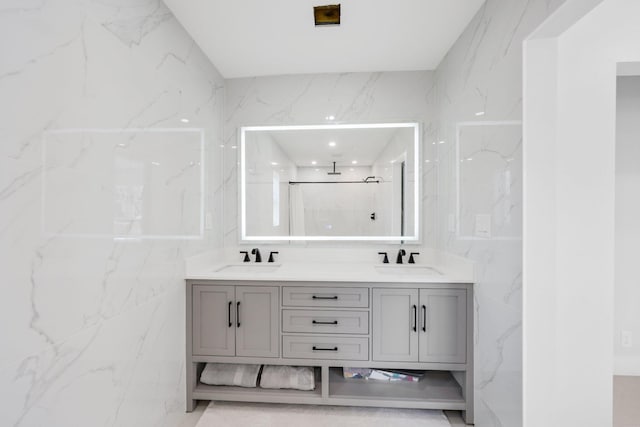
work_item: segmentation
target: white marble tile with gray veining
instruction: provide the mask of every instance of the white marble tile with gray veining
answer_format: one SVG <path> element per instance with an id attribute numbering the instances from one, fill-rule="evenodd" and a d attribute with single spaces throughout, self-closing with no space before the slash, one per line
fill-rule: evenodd
<path id="1" fill-rule="evenodd" d="M 417 121 L 425 124 L 433 116 L 431 98 L 427 95 L 432 89 L 432 72 L 414 72 L 318 74 L 234 79 L 227 81 L 225 117 L 225 172 L 225 221 L 224 226 L 225 246 L 233 247 L 238 244 L 237 209 L 237 151 L 234 147 L 238 141 L 237 130 L 240 126 L 255 125 L 280 125 L 338 123 L 359 123 Z M 435 212 L 428 217 L 435 218 Z"/>
<path id="2" fill-rule="evenodd" d="M 517 426 L 522 424 L 521 368 L 521 298 L 522 264 L 521 246 L 522 230 L 522 163 L 521 128 L 518 122 L 522 117 L 521 105 L 522 81 L 522 39 L 564 1 L 560 0 L 520 0 L 516 1 L 488 0 L 442 61 L 435 73 L 437 123 L 432 126 L 437 129 L 438 189 L 438 248 L 477 261 L 475 296 L 476 424 L 490 426 Z M 483 234 L 481 224 L 489 218 L 490 230 Z"/>
<path id="3" fill-rule="evenodd" d="M 224 81 L 160 0 L 83 0 L 4 2 L 0 7 L 0 34 L 4 40 L 21 40 L 4 48 L 0 72 L 0 98 L 12 101 L 0 103 L 0 229 L 3 271 L 8 285 L 0 289 L 0 335 L 6 344 L 0 357 L 0 393 L 7 404 L 0 413 L 1 425 L 168 425 L 183 413 L 184 386 L 183 339 L 184 257 L 222 245 L 221 222 L 222 191 L 221 156 Z M 203 229 L 204 213 L 211 212 L 212 229 Z"/>

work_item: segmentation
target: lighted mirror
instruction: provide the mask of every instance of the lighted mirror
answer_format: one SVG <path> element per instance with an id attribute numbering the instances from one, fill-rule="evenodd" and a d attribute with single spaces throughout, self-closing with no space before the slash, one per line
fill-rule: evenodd
<path id="1" fill-rule="evenodd" d="M 353 124 L 298 126 L 262 126 L 244 127 L 240 129 L 240 171 L 239 175 L 241 223 L 240 227 L 241 241 L 365 240 L 376 241 L 418 242 L 420 213 L 420 131 L 418 123 L 393 123 L 389 124 Z"/>

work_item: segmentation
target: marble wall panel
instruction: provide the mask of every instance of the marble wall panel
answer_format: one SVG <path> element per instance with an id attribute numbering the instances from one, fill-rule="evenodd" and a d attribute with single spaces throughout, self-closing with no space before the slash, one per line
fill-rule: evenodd
<path id="1" fill-rule="evenodd" d="M 516 427 L 522 424 L 522 138 L 522 43 L 525 37 L 561 4 L 564 0 L 487 0 L 435 71 L 435 90 L 437 119 L 430 126 L 435 132 L 434 146 L 437 150 L 438 208 L 437 248 L 476 261 L 475 328 L 475 343 L 476 425 L 490 427 Z M 490 233 L 482 233 L 483 220 L 489 224 Z"/>
<path id="2" fill-rule="evenodd" d="M 132 130 L 92 129 L 46 131 L 43 136 L 42 226 L 44 235 L 88 237 L 183 238 L 202 238 L 204 221 L 204 133 L 203 129 L 152 128 Z"/>
<path id="3" fill-rule="evenodd" d="M 90 0 L 10 1 L 0 3 L 0 236 L 0 342 L 0 425 L 25 426 L 114 425 L 148 426 L 173 425 L 184 410 L 184 256 L 222 246 L 221 223 L 222 192 L 221 179 L 223 79 L 160 0 Z M 211 219 L 211 228 L 201 225 L 207 213 Z"/>
<path id="4" fill-rule="evenodd" d="M 224 217 L 224 243 L 227 248 L 237 246 L 239 235 L 238 231 L 237 170 L 238 158 L 237 154 L 238 128 L 242 126 L 259 125 L 299 125 L 333 123 L 419 122 L 423 124 L 424 159 L 434 159 L 433 148 L 425 142 L 430 139 L 431 129 L 428 124 L 434 119 L 434 101 L 432 94 L 433 73 L 427 71 L 406 72 L 352 73 L 298 75 L 232 79 L 226 81 L 224 186 L 225 190 Z M 425 203 L 422 241 L 429 246 L 435 245 L 435 200 L 436 176 L 429 163 L 423 172 L 424 191 L 423 198 Z"/>

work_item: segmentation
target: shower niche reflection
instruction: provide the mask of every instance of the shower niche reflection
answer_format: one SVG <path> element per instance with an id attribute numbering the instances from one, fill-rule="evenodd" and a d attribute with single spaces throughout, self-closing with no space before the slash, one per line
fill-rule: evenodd
<path id="1" fill-rule="evenodd" d="M 244 127 L 240 129 L 240 210 L 241 216 L 240 241 L 350 240 L 395 241 L 419 241 L 420 159 L 420 132 L 418 123 L 393 123 L 389 124 L 356 124 L 297 126 L 268 126 Z"/>

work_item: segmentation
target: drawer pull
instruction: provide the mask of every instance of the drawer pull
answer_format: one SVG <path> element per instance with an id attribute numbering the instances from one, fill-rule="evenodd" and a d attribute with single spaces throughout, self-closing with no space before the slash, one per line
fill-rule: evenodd
<path id="1" fill-rule="evenodd" d="M 231 315 L 232 303 L 233 302 L 229 301 L 228 306 L 228 327 L 232 327 L 233 325 L 231 318 Z"/>
<path id="2" fill-rule="evenodd" d="M 332 348 L 322 348 L 314 346 L 312 348 L 313 351 L 338 351 L 338 347 L 336 346 Z"/>
<path id="3" fill-rule="evenodd" d="M 329 297 L 313 295 L 312 298 L 312 299 L 316 300 L 338 300 L 338 296 L 337 295 L 333 296 L 329 296 Z"/>
<path id="4" fill-rule="evenodd" d="M 338 321 L 337 320 L 331 321 L 320 321 L 312 320 L 312 324 L 325 325 L 338 325 Z"/>

